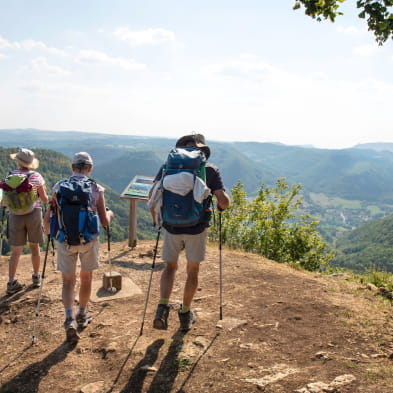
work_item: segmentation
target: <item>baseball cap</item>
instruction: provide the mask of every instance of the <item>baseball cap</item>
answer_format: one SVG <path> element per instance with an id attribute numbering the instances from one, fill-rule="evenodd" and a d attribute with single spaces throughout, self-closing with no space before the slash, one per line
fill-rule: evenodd
<path id="1" fill-rule="evenodd" d="M 93 161 L 89 153 L 85 152 L 77 152 L 79 153 L 75 153 L 73 158 L 72 163 L 73 165 L 82 164 L 93 165 Z"/>

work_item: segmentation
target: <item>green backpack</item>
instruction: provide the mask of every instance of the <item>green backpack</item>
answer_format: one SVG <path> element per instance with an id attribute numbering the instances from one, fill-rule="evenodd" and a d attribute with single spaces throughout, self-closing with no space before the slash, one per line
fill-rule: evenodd
<path id="1" fill-rule="evenodd" d="M 35 172 L 31 171 L 25 174 L 23 173 L 9 173 L 5 179 L 5 180 L 0 183 L 0 187 L 3 191 L 5 201 L 11 213 L 17 215 L 23 215 L 31 213 L 34 208 L 34 204 L 37 199 L 34 188 L 29 180 L 30 176 Z"/>

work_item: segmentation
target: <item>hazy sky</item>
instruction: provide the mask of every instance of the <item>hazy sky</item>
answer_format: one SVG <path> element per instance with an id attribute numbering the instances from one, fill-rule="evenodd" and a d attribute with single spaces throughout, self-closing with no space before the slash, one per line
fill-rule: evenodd
<path id="1" fill-rule="evenodd" d="M 304 15 L 303 10 L 292 11 L 292 0 L 197 0 L 142 0 L 0 0 L 0 128 L 36 128 L 52 130 L 74 130 L 136 135 L 176 137 L 190 131 L 204 132 L 208 139 L 279 142 L 287 144 L 309 144 L 319 147 L 343 148 L 366 142 L 393 142 L 393 47 L 391 42 L 379 48 L 364 21 L 357 18 L 356 0 L 346 0 L 342 9 L 345 15 L 337 19 L 336 23 L 324 22 L 319 23 Z"/>

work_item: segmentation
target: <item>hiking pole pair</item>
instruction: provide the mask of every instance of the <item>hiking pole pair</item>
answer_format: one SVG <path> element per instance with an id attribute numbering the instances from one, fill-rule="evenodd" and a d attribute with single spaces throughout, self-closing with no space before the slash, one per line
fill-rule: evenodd
<path id="1" fill-rule="evenodd" d="M 150 276 L 147 293 L 145 303 L 141 326 L 140 331 L 140 336 L 142 336 L 143 332 L 144 322 L 146 314 L 147 307 L 150 293 L 152 278 L 155 265 L 156 258 L 158 246 L 160 234 L 160 229 L 162 228 L 158 228 L 158 230 L 155 247 L 153 251 L 153 261 L 151 267 L 151 271 Z"/>
<path id="2" fill-rule="evenodd" d="M 48 235 L 47 240 L 47 242 L 45 254 L 43 266 L 41 277 L 41 283 L 38 296 L 37 303 L 35 311 L 35 317 L 33 330 L 32 339 L 32 344 L 37 341 L 35 334 L 37 324 L 39 313 L 41 301 L 42 291 L 44 282 L 46 265 L 49 248 L 50 240 L 50 235 Z"/>

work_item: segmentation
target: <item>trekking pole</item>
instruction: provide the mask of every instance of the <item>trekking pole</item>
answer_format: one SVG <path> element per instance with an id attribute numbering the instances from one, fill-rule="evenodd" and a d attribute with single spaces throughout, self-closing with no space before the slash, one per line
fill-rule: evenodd
<path id="1" fill-rule="evenodd" d="M 111 238 L 110 231 L 109 223 L 108 226 L 106 228 L 107 239 L 108 249 L 108 261 L 110 270 L 109 274 L 109 286 L 108 291 L 113 293 L 117 291 L 117 290 L 114 286 L 113 288 L 112 273 L 112 265 L 110 251 L 110 242 Z"/>
<path id="2" fill-rule="evenodd" d="M 36 309 L 35 312 L 35 317 L 33 330 L 32 339 L 32 343 L 33 345 L 35 341 L 37 341 L 35 334 L 37 324 L 39 313 L 41 301 L 42 291 L 44 282 L 46 265 L 49 248 L 50 240 L 50 235 L 48 235 L 46 248 L 43 267 L 41 277 L 41 283 L 38 296 Z"/>
<path id="3" fill-rule="evenodd" d="M 0 239 L 0 258 L 2 255 L 3 244 L 4 232 L 4 226 L 5 210 L 5 206 L 2 206 L 2 213 L 1 222 Z"/>
<path id="4" fill-rule="evenodd" d="M 219 275 L 220 287 L 219 291 L 220 305 L 220 320 L 222 320 L 222 286 L 223 288 L 222 281 L 222 213 L 223 212 L 219 211 Z"/>
<path id="5" fill-rule="evenodd" d="M 52 252 L 52 266 L 55 267 L 55 246 L 53 237 L 51 237 L 50 242 L 51 242 Z"/>
<path id="6" fill-rule="evenodd" d="M 155 266 L 156 257 L 157 253 L 158 245 L 160 234 L 160 227 L 158 230 L 155 247 L 153 251 L 153 261 L 151 267 L 151 271 L 150 276 L 147 293 L 145 303 L 141 326 L 140 331 L 140 335 L 141 337 L 143 333 L 144 321 L 145 319 L 148 302 L 150 291 L 153 273 Z"/>

